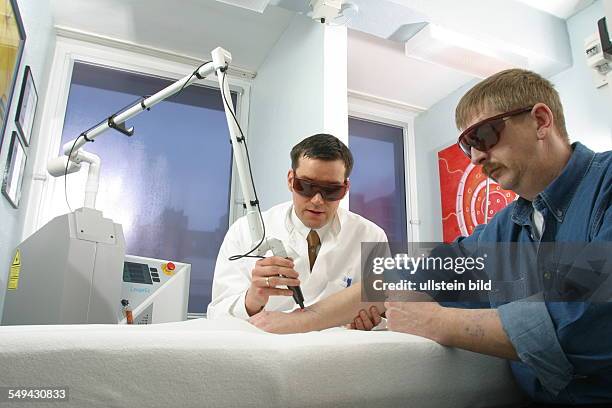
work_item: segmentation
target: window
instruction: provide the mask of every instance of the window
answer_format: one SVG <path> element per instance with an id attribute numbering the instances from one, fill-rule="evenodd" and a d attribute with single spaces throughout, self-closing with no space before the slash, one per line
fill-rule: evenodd
<path id="1" fill-rule="evenodd" d="M 349 204 L 350 210 L 365 217 L 374 222 L 384 229 L 390 242 L 407 243 L 406 193 L 404 151 L 404 133 L 402 128 L 353 117 L 349 117 L 349 145 L 354 156 L 355 164 L 350 179 L 351 183 Z"/>
<path id="2" fill-rule="evenodd" d="M 191 86 L 133 119 L 126 124 L 135 127 L 135 134 L 130 138 L 111 129 L 84 146 L 85 150 L 98 154 L 102 161 L 97 207 L 103 210 L 104 216 L 122 224 L 129 254 L 184 262 L 192 264 L 189 306 L 189 313 L 204 313 L 210 300 L 214 267 L 218 251 L 229 224 L 229 213 L 232 155 L 225 116 L 219 91 L 202 86 Z M 172 80 L 75 61 L 73 69 L 62 135 L 62 144 L 74 139 L 82 132 L 122 107 L 130 105 L 143 95 L 150 95 L 171 84 Z M 73 210 L 83 205 L 86 172 L 82 172 L 67 177 L 67 196 Z M 54 193 L 53 202 L 64 202 L 64 182 Z M 232 91 L 232 98 L 235 106 L 237 95 Z"/>

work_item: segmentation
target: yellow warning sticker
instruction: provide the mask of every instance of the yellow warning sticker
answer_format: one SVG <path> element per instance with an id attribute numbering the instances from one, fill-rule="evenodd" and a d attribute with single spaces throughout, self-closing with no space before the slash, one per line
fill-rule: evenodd
<path id="1" fill-rule="evenodd" d="M 16 290 L 18 287 L 20 273 L 21 265 L 21 259 L 20 252 L 21 251 L 17 250 L 15 256 L 11 265 L 9 274 L 8 283 L 8 290 Z"/>
<path id="2" fill-rule="evenodd" d="M 14 258 L 12 264 L 12 266 L 19 266 L 21 265 L 21 261 L 20 250 L 17 250 Z"/>

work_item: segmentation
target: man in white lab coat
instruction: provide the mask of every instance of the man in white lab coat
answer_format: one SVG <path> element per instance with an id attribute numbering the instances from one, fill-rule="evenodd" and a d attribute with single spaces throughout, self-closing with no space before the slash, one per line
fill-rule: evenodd
<path id="1" fill-rule="evenodd" d="M 261 259 L 245 258 L 235 261 L 228 260 L 230 256 L 248 252 L 252 247 L 247 220 L 243 217 L 235 222 L 228 230 L 218 256 L 214 274 L 212 300 L 208 307 L 208 318 L 231 316 L 246 319 L 265 309 L 271 311 L 290 311 L 297 307 L 287 286 L 300 286 L 307 306 L 360 281 L 361 242 L 386 242 L 387 238 L 383 230 L 372 222 L 354 213 L 339 207 L 340 200 L 345 196 L 350 186 L 349 178 L 353 165 L 353 157 L 346 145 L 334 136 L 326 134 L 316 134 L 301 141 L 291 151 L 291 168 L 287 175 L 287 185 L 292 194 L 292 200 L 278 205 L 263 213 L 267 236 L 280 239 L 285 245 L 289 259 L 272 256 Z"/>

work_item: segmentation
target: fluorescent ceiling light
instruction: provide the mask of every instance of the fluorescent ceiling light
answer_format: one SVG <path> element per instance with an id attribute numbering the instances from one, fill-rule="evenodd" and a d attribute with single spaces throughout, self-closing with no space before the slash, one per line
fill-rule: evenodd
<path id="1" fill-rule="evenodd" d="M 405 52 L 407 56 L 428 62 L 448 67 L 480 78 L 484 78 L 502 70 L 516 67 L 525 68 L 528 61 L 526 57 L 490 45 L 484 42 L 460 33 L 454 32 L 445 28 L 428 23 L 426 26 L 405 42 Z"/>
<path id="2" fill-rule="evenodd" d="M 271 0 L 216 0 L 218 1 L 227 4 L 247 9 L 261 13 L 264 11 L 270 1 Z"/>

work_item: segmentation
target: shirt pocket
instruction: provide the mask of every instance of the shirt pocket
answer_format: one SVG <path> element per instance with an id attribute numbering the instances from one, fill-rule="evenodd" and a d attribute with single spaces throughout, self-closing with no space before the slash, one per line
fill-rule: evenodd
<path id="1" fill-rule="evenodd" d="M 526 283 L 525 278 L 508 281 L 492 281 L 492 285 L 489 294 L 489 299 L 492 306 L 494 307 L 517 300 L 522 299 L 526 297 Z"/>

